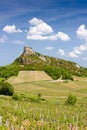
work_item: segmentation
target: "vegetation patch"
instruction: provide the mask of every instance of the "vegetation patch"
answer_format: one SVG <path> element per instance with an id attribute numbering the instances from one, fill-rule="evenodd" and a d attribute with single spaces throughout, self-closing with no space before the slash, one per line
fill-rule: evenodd
<path id="1" fill-rule="evenodd" d="M 18 101 L 20 98 L 18 94 L 14 93 L 12 96 L 12 100 L 13 99 L 16 101 Z"/>
<path id="2" fill-rule="evenodd" d="M 21 94 L 19 95 L 15 93 L 14 93 L 12 97 L 13 100 L 18 101 L 18 100 L 21 101 L 25 101 L 33 103 L 39 103 L 45 101 L 47 100 L 39 96 L 34 97 L 36 96 L 26 96 L 25 94 Z"/>
<path id="3" fill-rule="evenodd" d="M 9 96 L 13 95 L 14 91 L 14 89 L 12 85 L 10 83 L 6 82 L 0 82 L 0 94 L 3 95 L 9 95 Z"/>
<path id="4" fill-rule="evenodd" d="M 76 96 L 70 94 L 67 99 L 65 103 L 67 105 L 75 106 L 74 105 L 76 104 L 77 98 Z"/>

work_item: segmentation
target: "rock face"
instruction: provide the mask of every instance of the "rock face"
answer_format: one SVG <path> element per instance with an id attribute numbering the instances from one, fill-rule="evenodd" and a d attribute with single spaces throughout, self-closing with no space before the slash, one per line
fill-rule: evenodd
<path id="1" fill-rule="evenodd" d="M 28 47 L 24 47 L 24 50 L 23 55 L 31 55 L 35 54 L 34 50 L 32 48 Z"/>
<path id="2" fill-rule="evenodd" d="M 21 57 L 18 58 L 18 61 L 23 64 L 30 64 L 34 62 L 30 57 L 31 55 L 35 55 L 36 54 L 34 50 L 30 47 L 24 47 L 24 50 Z"/>
<path id="3" fill-rule="evenodd" d="M 19 58 L 19 62 L 23 64 L 28 64 L 26 65 L 33 63 L 35 61 L 31 60 L 31 58 L 25 56 L 21 58 Z"/>

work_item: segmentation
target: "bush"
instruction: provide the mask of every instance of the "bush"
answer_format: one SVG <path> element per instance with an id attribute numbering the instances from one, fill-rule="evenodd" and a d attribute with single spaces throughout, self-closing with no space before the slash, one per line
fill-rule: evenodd
<path id="1" fill-rule="evenodd" d="M 9 95 L 9 96 L 13 95 L 14 91 L 14 89 L 12 85 L 7 82 L 1 82 L 0 85 L 0 94 L 5 95 Z"/>
<path id="2" fill-rule="evenodd" d="M 74 96 L 70 94 L 67 99 L 65 103 L 65 104 L 69 105 L 74 106 L 77 100 L 76 96 Z"/>
<path id="3" fill-rule="evenodd" d="M 16 100 L 15 101 L 19 100 L 19 97 L 15 92 L 12 97 L 12 99 Z"/>

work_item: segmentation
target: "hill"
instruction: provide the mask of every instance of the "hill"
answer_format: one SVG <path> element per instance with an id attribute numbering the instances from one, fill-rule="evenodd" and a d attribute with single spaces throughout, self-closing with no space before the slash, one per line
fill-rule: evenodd
<path id="1" fill-rule="evenodd" d="M 72 79 L 73 74 L 74 75 L 79 76 L 87 76 L 87 68 L 80 67 L 78 64 L 70 61 L 68 61 L 61 59 L 53 57 L 43 55 L 39 53 L 34 51 L 32 48 L 28 47 L 24 47 L 24 50 L 22 54 L 17 58 L 15 60 L 12 64 L 2 67 L 0 67 L 0 77 L 3 78 L 9 78 L 10 76 L 14 76 L 18 75 L 19 71 L 26 70 L 33 70 L 44 71 L 50 76 L 54 79 L 57 79 L 61 77 L 61 74 L 63 79 Z"/>

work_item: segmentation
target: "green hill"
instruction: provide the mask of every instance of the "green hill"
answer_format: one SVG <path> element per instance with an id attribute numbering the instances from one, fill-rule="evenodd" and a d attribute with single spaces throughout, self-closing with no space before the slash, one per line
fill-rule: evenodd
<path id="1" fill-rule="evenodd" d="M 14 76 L 18 75 L 18 72 L 24 70 L 35 70 L 44 71 L 50 76 L 54 79 L 57 79 L 61 77 L 61 74 L 63 79 L 72 79 L 73 74 L 74 75 L 79 76 L 87 76 L 87 68 L 80 67 L 78 64 L 70 61 L 68 61 L 61 59 L 53 57 L 43 55 L 34 51 L 32 48 L 28 47 L 24 47 L 24 52 L 17 58 L 15 60 L 12 64 L 2 67 L 0 67 L 0 78 L 9 78 L 10 76 Z"/>

